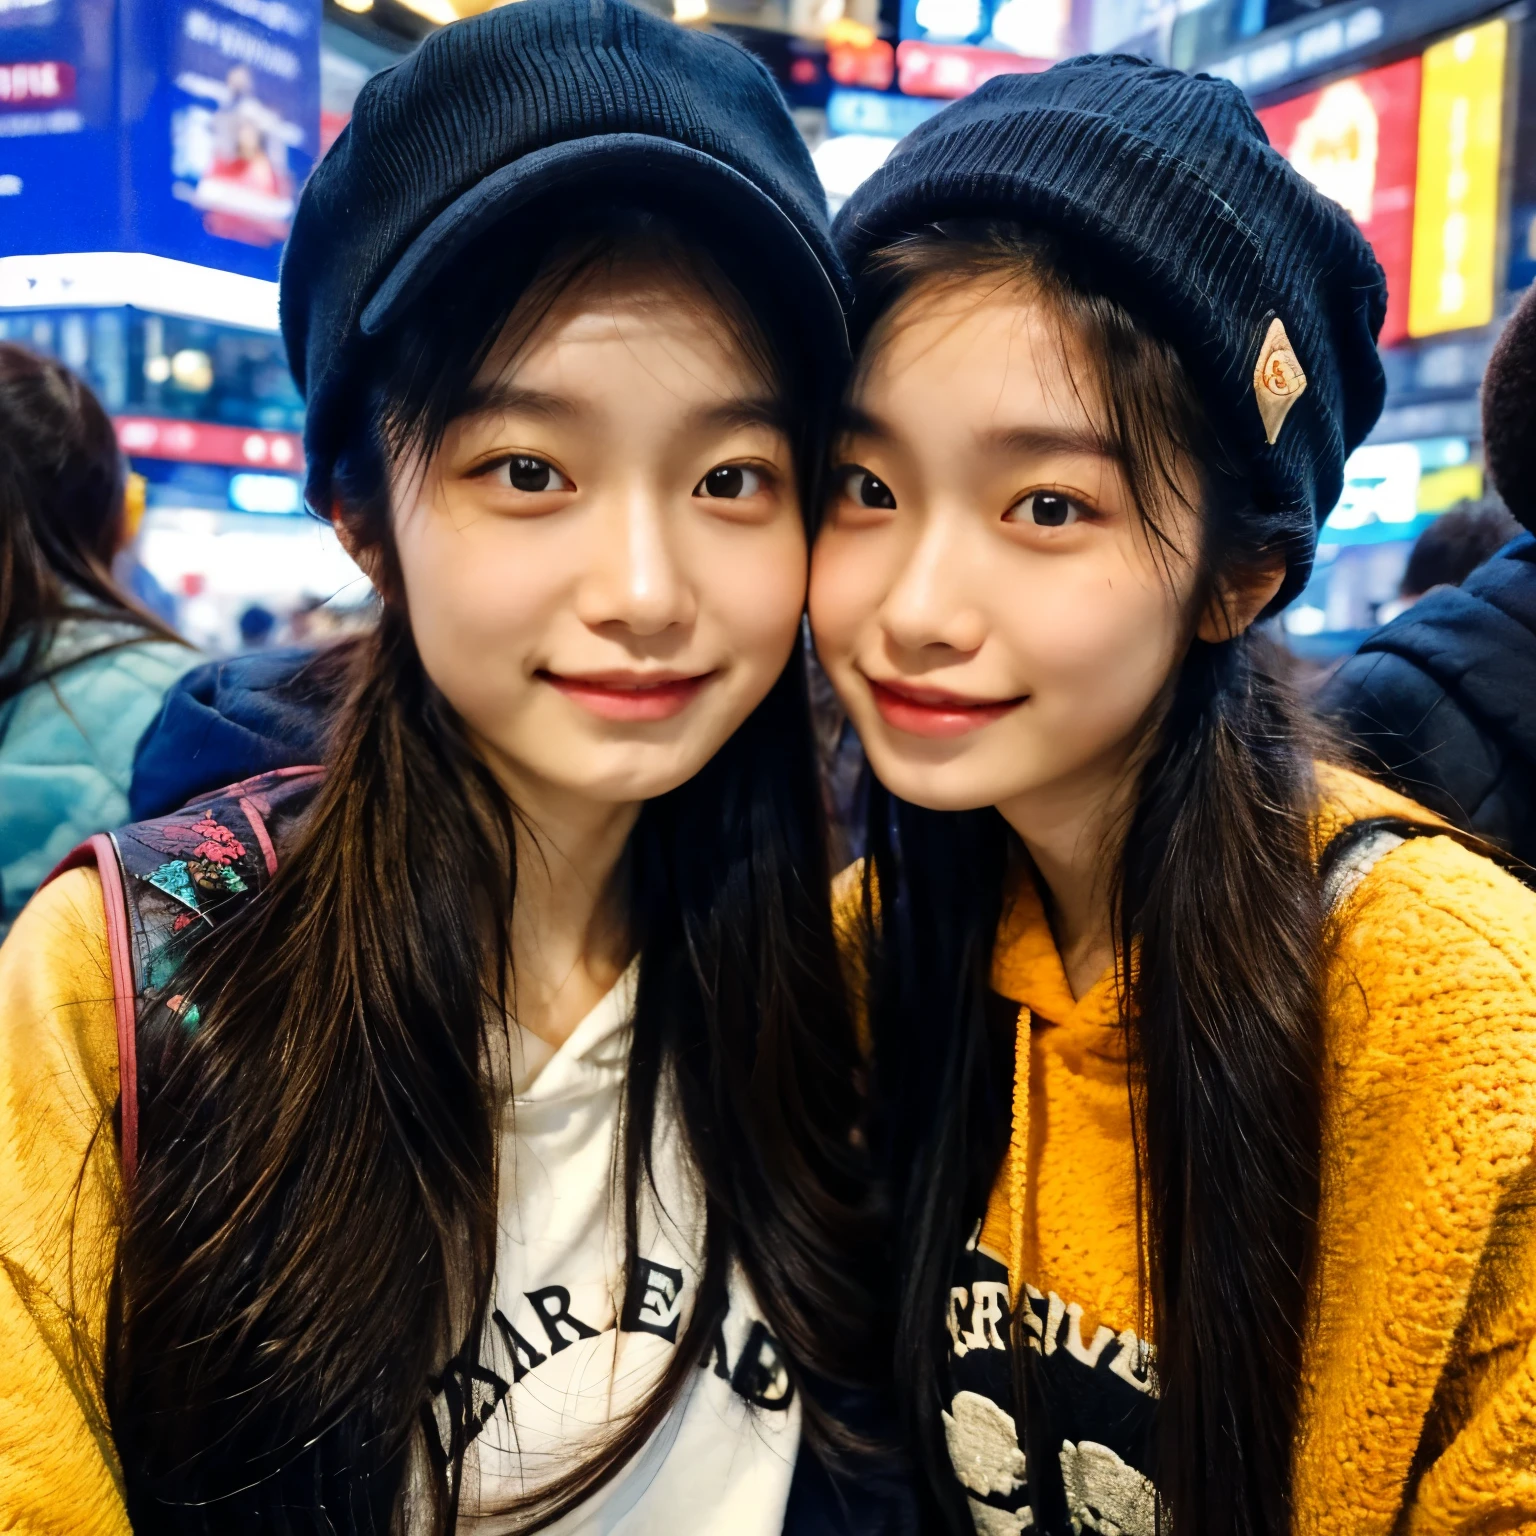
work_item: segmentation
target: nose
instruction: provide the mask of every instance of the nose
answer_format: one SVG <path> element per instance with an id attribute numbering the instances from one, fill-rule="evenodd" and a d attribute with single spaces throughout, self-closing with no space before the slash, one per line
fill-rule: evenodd
<path id="1" fill-rule="evenodd" d="M 966 655 L 979 649 L 986 635 L 986 618 L 975 600 L 977 584 L 976 554 L 966 536 L 967 522 L 963 515 L 948 515 L 941 509 L 929 513 L 900 573 L 880 608 L 880 622 L 891 643 L 902 651 L 919 652 L 936 648 Z"/>
<path id="2" fill-rule="evenodd" d="M 697 615 L 696 595 L 686 573 L 677 560 L 673 546 L 673 533 L 663 500 L 646 487 L 635 486 L 616 496 L 595 522 L 592 561 L 578 591 L 577 612 L 584 623 L 595 629 L 617 626 L 637 636 L 654 637 L 674 627 L 689 625 Z"/>

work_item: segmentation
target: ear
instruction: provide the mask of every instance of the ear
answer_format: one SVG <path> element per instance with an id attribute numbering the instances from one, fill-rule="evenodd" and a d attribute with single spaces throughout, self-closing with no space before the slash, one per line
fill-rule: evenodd
<path id="1" fill-rule="evenodd" d="M 1259 564 L 1245 568 L 1225 581 L 1206 606 L 1196 631 L 1198 639 L 1213 644 L 1226 642 L 1245 632 L 1279 591 L 1286 575 L 1286 563 L 1282 555 L 1275 554 Z"/>
<path id="2" fill-rule="evenodd" d="M 363 542 L 359 536 L 357 520 L 347 516 L 344 508 L 333 502 L 329 510 L 329 520 L 343 548 L 377 589 L 381 570 L 380 550 L 377 542 Z"/>

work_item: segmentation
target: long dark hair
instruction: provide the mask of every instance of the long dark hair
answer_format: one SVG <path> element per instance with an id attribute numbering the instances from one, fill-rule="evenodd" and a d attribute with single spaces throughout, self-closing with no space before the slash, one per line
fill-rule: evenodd
<path id="1" fill-rule="evenodd" d="M 1079 344 L 1089 377 L 1069 380 L 1091 403 L 1157 548 L 1177 559 L 1158 516 L 1179 494 L 1181 464 L 1203 471 L 1200 545 L 1187 653 L 1145 721 L 1133 807 L 1111 850 L 1119 988 L 1128 1048 L 1145 1302 L 1156 1350 L 1155 1468 L 1161 1516 L 1181 1536 L 1279 1536 L 1290 1529 L 1290 1471 L 1320 1174 L 1321 1005 L 1325 923 L 1309 835 L 1316 796 L 1306 724 L 1251 631 L 1219 644 L 1193 639 L 1194 617 L 1272 553 L 1254 542 L 1239 480 L 1227 472 L 1175 350 L 1142 328 L 1049 238 L 991 224 L 934 228 L 876 254 L 862 284 L 863 330 L 879 324 L 914 284 L 986 280 L 1023 286 Z M 989 966 L 1010 864 L 1028 857 L 996 811 L 941 815 L 903 802 L 873 787 L 865 897 L 878 1150 L 900 1215 L 900 1333 L 896 1363 L 934 1493 L 956 1530 L 970 1528 L 941 1433 L 945 1301 L 963 1242 L 983 1211 L 1009 1141 L 1012 1034 L 1001 1040 L 986 1006 Z M 1014 1332 L 1018 1395 L 1037 1523 L 1059 1506 L 1058 1456 L 1028 1406 L 1037 1400 L 1032 1353 Z"/>
<path id="2" fill-rule="evenodd" d="M 12 343 L 0 342 L 0 662 L 0 703 L 50 674 L 48 656 L 60 622 L 73 616 L 126 623 L 128 631 L 105 648 L 149 638 L 180 639 L 118 587 L 110 568 L 122 534 L 126 467 L 110 418 L 88 386 L 65 366 Z"/>
<path id="3" fill-rule="evenodd" d="M 442 1437 L 428 1411 L 432 1383 L 478 1345 L 488 1311 L 496 1249 L 497 1095 L 487 1064 L 509 1012 L 516 814 L 419 661 L 389 529 L 389 467 L 436 444 L 505 322 L 526 341 L 560 289 L 621 258 L 656 264 L 709 302 L 768 365 L 795 426 L 797 467 L 812 473 L 820 398 L 841 381 L 803 379 L 777 364 L 774 338 L 700 244 L 642 214 L 615 214 L 543 251 L 532 286 L 508 286 L 505 243 L 472 249 L 377 350 L 343 451 L 310 477 L 376 559 L 383 612 L 375 632 L 356 642 L 317 805 L 264 895 L 193 955 L 186 990 L 202 1014 L 194 1034 L 164 1009 L 142 1018 L 140 1170 L 127 1202 L 107 1371 L 109 1409 L 136 1531 L 396 1532 L 408 1497 L 424 1530 L 452 1530 L 469 1418 Z M 797 657 L 719 755 L 692 781 L 644 806 L 623 866 L 632 936 L 641 961 L 625 1102 L 622 1160 L 629 1259 L 662 1091 L 670 1085 L 707 1206 L 703 1269 L 692 1312 L 660 1384 L 582 1466 L 509 1510 L 527 1529 L 548 1523 L 600 1487 L 645 1443 L 696 1372 L 725 1309 L 728 1266 L 740 1263 L 799 1389 L 807 1375 L 854 1384 L 864 1369 L 861 1186 L 854 1150 L 856 1048 L 838 968 L 803 668 Z M 800 1391 L 807 1437 L 830 1454 L 855 1443 L 812 1392 Z"/>

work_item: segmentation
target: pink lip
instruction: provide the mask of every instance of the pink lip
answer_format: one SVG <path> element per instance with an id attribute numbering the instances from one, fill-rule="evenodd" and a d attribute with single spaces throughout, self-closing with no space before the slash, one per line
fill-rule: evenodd
<path id="1" fill-rule="evenodd" d="M 688 676 L 669 673 L 617 672 L 570 676 L 541 671 L 538 675 L 565 696 L 599 718 L 621 722 L 653 722 L 673 718 L 687 708 L 716 674 L 712 672 Z"/>
<path id="2" fill-rule="evenodd" d="M 1023 696 L 999 701 L 981 701 L 941 690 L 867 679 L 876 705 L 886 723 L 897 730 L 930 738 L 952 738 L 962 736 L 1002 718 L 1025 701 Z"/>

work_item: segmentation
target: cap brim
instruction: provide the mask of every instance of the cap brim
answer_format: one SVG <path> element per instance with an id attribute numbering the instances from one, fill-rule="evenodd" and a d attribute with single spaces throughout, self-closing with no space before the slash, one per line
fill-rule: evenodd
<path id="1" fill-rule="evenodd" d="M 816 331 L 815 348 L 847 357 L 848 340 L 842 295 L 815 248 L 777 203 L 732 166 L 689 146 L 647 134 L 610 134 L 566 141 L 532 152 L 491 173 L 447 207 L 412 241 L 363 310 L 359 325 L 366 336 L 383 332 L 465 246 L 507 217 L 550 192 L 588 183 L 620 188 L 634 202 L 685 215 L 733 269 L 751 268 L 754 290 L 771 292 Z"/>

